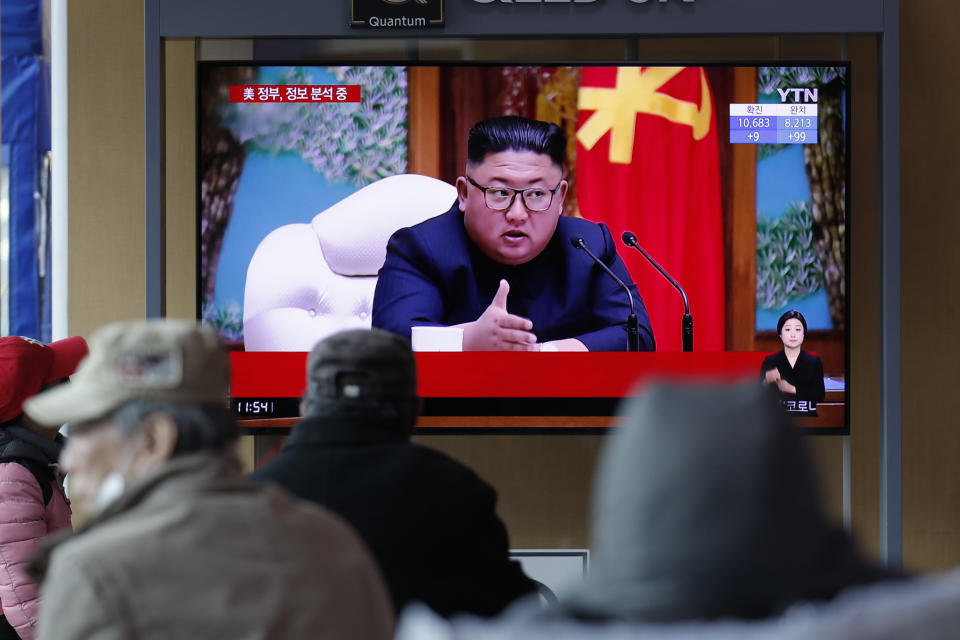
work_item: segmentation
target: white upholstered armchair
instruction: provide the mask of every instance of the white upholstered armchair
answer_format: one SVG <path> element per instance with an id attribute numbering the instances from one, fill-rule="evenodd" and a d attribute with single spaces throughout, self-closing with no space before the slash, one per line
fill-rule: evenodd
<path id="1" fill-rule="evenodd" d="M 274 230 L 261 241 L 248 267 L 244 295 L 244 342 L 246 351 L 309 351 L 317 341 L 341 329 L 370 327 L 373 296 L 377 274 L 384 261 L 387 241 L 396 229 L 413 225 L 447 211 L 456 197 L 456 188 L 449 184 L 423 175 L 405 174 L 382 179 L 365 187 L 316 215 L 310 223 L 284 225 Z"/>

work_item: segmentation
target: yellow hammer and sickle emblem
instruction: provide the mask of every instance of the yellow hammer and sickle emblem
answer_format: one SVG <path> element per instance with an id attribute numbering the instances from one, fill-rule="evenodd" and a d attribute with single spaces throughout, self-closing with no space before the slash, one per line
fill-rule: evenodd
<path id="1" fill-rule="evenodd" d="M 617 69 L 616 84 L 614 88 L 580 87 L 578 99 L 580 110 L 595 110 L 577 132 L 577 139 L 589 150 L 609 131 L 611 132 L 609 161 L 613 163 L 629 164 L 632 158 L 635 135 L 636 113 L 646 113 L 665 118 L 669 121 L 691 126 L 694 140 L 701 140 L 709 133 L 712 119 L 712 105 L 704 69 L 700 69 L 701 103 L 699 109 L 696 103 L 683 101 L 657 91 L 666 83 L 685 69 L 684 67 L 656 67 L 643 70 L 637 67 Z"/>

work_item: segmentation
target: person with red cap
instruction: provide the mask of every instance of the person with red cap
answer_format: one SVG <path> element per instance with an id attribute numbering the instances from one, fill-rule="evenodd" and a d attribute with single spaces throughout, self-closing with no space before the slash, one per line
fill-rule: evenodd
<path id="1" fill-rule="evenodd" d="M 13 336 L 0 338 L 0 606 L 0 640 L 28 640 L 34 638 L 38 619 L 39 587 L 25 574 L 24 567 L 40 539 L 49 533 L 71 527 L 71 512 L 56 465 L 64 442 L 57 425 L 42 425 L 24 415 L 22 408 L 24 401 L 44 389 L 58 384 L 72 374 L 87 353 L 87 345 L 82 337 L 73 337 L 47 344 L 28 338 Z"/>

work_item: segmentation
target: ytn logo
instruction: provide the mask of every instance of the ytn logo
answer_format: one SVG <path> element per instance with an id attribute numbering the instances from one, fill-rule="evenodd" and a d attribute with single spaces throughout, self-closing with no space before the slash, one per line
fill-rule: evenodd
<path id="1" fill-rule="evenodd" d="M 788 96 L 792 93 L 792 102 L 797 103 L 797 102 L 814 103 L 818 103 L 818 88 L 776 88 L 781 98 L 781 102 L 788 102 Z"/>

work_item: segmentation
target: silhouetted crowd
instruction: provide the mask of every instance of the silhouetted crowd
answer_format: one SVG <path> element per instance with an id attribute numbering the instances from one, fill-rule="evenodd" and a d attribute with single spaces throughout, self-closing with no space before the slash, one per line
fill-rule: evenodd
<path id="1" fill-rule="evenodd" d="M 0 639 L 225 638 L 428 638 L 599 637 L 608 629 L 624 630 L 618 637 L 657 637 L 650 629 L 692 629 L 682 624 L 787 619 L 798 607 L 817 606 L 875 583 L 909 585 L 903 577 L 865 559 L 846 532 L 826 519 L 803 441 L 764 384 L 652 385 L 624 403 L 597 470 L 591 523 L 593 564 L 587 577 L 549 601 L 509 554 L 508 531 L 496 513 L 496 491 L 473 471 L 447 455 L 410 441 L 420 411 L 415 361 L 407 340 L 380 330 L 342 331 L 318 343 L 308 357 L 301 416 L 278 455 L 245 478 L 236 449 L 238 427 L 228 407 L 230 375 L 228 353 L 215 331 L 186 321 L 158 320 L 109 324 L 90 336 L 44 344 L 15 336 L 0 339 Z M 705 637 L 702 626 L 691 631 L 662 637 Z M 794 637 L 770 625 L 762 637 Z M 738 631 L 724 637 L 756 637 Z"/>

